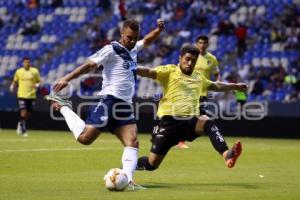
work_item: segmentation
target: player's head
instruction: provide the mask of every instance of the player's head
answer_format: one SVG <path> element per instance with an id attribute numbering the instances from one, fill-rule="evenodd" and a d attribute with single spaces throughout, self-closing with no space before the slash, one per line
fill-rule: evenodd
<path id="1" fill-rule="evenodd" d="M 28 57 L 24 57 L 23 60 L 23 66 L 25 69 L 29 69 L 30 67 L 30 58 Z"/>
<path id="2" fill-rule="evenodd" d="M 199 50 L 201 55 L 202 54 L 205 54 L 208 47 L 208 37 L 204 35 L 201 35 L 197 37 L 196 42 L 196 46 Z"/>
<path id="3" fill-rule="evenodd" d="M 181 48 L 179 60 L 179 65 L 182 72 L 183 73 L 187 75 L 191 75 L 194 69 L 198 56 L 200 52 L 198 48 L 196 46 L 192 45 L 186 45 Z"/>
<path id="4" fill-rule="evenodd" d="M 135 46 L 139 36 L 139 32 L 140 28 L 139 22 L 133 19 L 128 19 L 125 21 L 124 22 L 120 31 L 121 32 L 121 36 L 120 43 L 129 50 L 131 50 Z"/>

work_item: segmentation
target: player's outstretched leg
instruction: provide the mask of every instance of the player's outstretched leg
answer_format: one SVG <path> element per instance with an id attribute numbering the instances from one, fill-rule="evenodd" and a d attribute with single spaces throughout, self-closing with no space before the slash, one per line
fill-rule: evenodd
<path id="1" fill-rule="evenodd" d="M 52 106 L 62 114 L 69 128 L 73 134 L 76 140 L 82 144 L 86 145 L 90 145 L 100 134 L 101 132 L 95 127 L 90 125 L 86 125 L 86 124 L 72 109 L 72 105 L 70 101 L 66 100 L 63 99 L 55 95 L 48 95 L 44 97 L 47 100 L 52 104 Z"/>
<path id="2" fill-rule="evenodd" d="M 235 164 L 238 158 L 241 154 L 242 150 L 242 145 L 240 141 L 237 141 L 230 150 L 225 151 L 223 154 L 223 156 L 225 160 L 227 167 L 230 168 L 234 167 Z"/>
<path id="3" fill-rule="evenodd" d="M 141 157 L 138 160 L 137 166 L 136 170 L 142 170 L 153 171 L 157 169 L 157 167 L 153 166 L 149 163 L 149 157 L 145 156 Z"/>
<path id="4" fill-rule="evenodd" d="M 222 155 L 225 160 L 227 167 L 230 168 L 234 167 L 235 163 L 237 159 L 240 155 L 242 151 L 242 146 L 240 141 L 236 142 L 231 149 L 229 149 L 223 136 L 222 135 L 220 130 L 214 122 L 214 121 L 209 119 L 206 115 L 201 115 L 199 119 L 196 126 L 196 130 L 201 134 L 201 132 L 203 132 L 207 135 L 208 135 L 214 148 L 218 151 L 220 155 Z"/>
<path id="5" fill-rule="evenodd" d="M 59 111 L 63 116 L 69 128 L 72 132 L 76 140 L 77 140 L 80 142 L 79 138 L 85 129 L 86 125 L 84 121 L 75 113 L 72 110 L 72 105 L 70 101 L 66 100 L 63 99 L 55 95 L 47 95 L 46 94 L 45 99 L 51 103 L 55 110 Z"/>

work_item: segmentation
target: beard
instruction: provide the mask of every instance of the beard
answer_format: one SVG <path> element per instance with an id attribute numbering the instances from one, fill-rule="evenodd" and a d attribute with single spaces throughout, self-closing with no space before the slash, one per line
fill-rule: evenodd
<path id="1" fill-rule="evenodd" d="M 184 68 L 184 70 L 181 66 L 180 68 L 182 73 L 184 73 L 186 75 L 191 75 L 193 73 L 193 69 L 191 68 Z"/>

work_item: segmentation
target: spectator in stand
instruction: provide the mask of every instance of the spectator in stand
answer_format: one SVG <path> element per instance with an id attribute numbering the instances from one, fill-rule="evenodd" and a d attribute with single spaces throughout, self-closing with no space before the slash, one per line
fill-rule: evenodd
<path id="1" fill-rule="evenodd" d="M 4 23 L 0 15 L 0 30 L 4 25 Z"/>
<path id="2" fill-rule="evenodd" d="M 286 74 L 285 68 L 283 66 L 279 66 L 277 70 L 275 71 L 271 77 L 270 81 L 273 83 L 276 88 L 282 87 L 282 85 L 283 85 Z M 268 78 L 267 80 L 269 80 Z"/>
<path id="3" fill-rule="evenodd" d="M 298 49 L 300 48 L 299 37 L 300 37 L 299 32 L 297 34 L 297 29 L 294 27 L 293 27 L 289 29 L 288 33 L 288 37 L 286 43 L 284 45 L 286 50 L 293 49 Z"/>
<path id="4" fill-rule="evenodd" d="M 25 24 L 25 25 L 21 33 L 21 34 L 26 35 L 34 35 L 39 33 L 41 29 L 41 27 L 36 19 L 33 20 L 26 23 Z"/>
<path id="5" fill-rule="evenodd" d="M 264 89 L 263 83 L 262 82 L 259 78 L 258 75 L 255 80 L 250 84 L 253 85 L 250 94 L 255 95 L 261 95 L 263 93 Z"/>
<path id="6" fill-rule="evenodd" d="M 88 41 L 92 42 L 92 41 L 96 40 L 99 36 L 99 30 L 98 26 L 94 25 L 94 26 L 89 27 L 87 31 L 87 37 Z"/>
<path id="7" fill-rule="evenodd" d="M 100 30 L 97 26 L 93 26 L 89 28 L 88 27 L 87 34 L 87 39 L 90 44 L 90 49 L 93 51 L 95 51 L 101 48 L 105 45 L 109 43 L 109 41 L 108 41 L 105 33 L 101 28 Z"/>
<path id="8" fill-rule="evenodd" d="M 52 0 L 51 6 L 55 8 L 58 7 L 62 7 L 63 5 L 63 0 Z"/>
<path id="9" fill-rule="evenodd" d="M 299 101 L 300 99 L 299 93 L 295 90 L 293 90 L 290 95 L 289 93 L 285 98 L 283 102 L 286 103 L 291 103 Z"/>
<path id="10" fill-rule="evenodd" d="M 97 6 L 100 7 L 101 7 L 106 11 L 110 10 L 111 8 L 111 4 L 110 0 L 98 0 L 97 2 Z"/>
<path id="11" fill-rule="evenodd" d="M 26 7 L 26 0 L 17 0 L 16 2 L 16 6 L 19 7 Z"/>
<path id="12" fill-rule="evenodd" d="M 122 20 L 125 21 L 127 18 L 127 13 L 126 4 L 125 0 L 119 0 L 119 4 L 118 7 L 120 14 Z"/>
<path id="13" fill-rule="evenodd" d="M 221 21 L 220 21 L 218 25 L 218 29 L 215 33 L 215 34 L 220 35 L 233 35 L 234 33 L 235 27 L 233 23 L 232 23 L 228 20 L 223 20 Z"/>
<path id="14" fill-rule="evenodd" d="M 21 18 L 20 17 L 16 12 L 14 12 L 10 14 L 10 21 L 9 22 L 10 24 L 19 26 L 21 22 Z"/>
<path id="15" fill-rule="evenodd" d="M 181 7 L 178 6 L 175 10 L 175 16 L 174 14 L 173 18 L 175 21 L 180 21 L 184 18 L 185 14 L 185 10 Z"/>
<path id="16" fill-rule="evenodd" d="M 37 0 L 27 0 L 27 8 L 32 9 L 38 8 L 39 6 L 39 1 Z"/>
<path id="17" fill-rule="evenodd" d="M 239 24 L 237 28 L 235 29 L 235 33 L 238 43 L 237 41 L 238 55 L 240 57 L 242 57 L 244 53 L 247 49 L 247 45 L 246 41 L 247 37 L 247 30 L 246 26 L 242 25 L 244 24 Z"/>
<path id="18" fill-rule="evenodd" d="M 288 74 L 286 75 L 284 79 L 284 83 L 288 85 L 292 85 L 296 84 L 297 80 L 296 76 L 295 76 L 297 71 L 294 67 L 293 69 L 290 69 Z"/>

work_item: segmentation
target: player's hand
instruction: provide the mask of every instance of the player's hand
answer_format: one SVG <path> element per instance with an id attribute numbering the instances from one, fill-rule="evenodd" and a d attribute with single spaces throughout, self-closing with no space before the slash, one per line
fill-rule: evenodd
<path id="1" fill-rule="evenodd" d="M 164 20 L 160 19 L 157 19 L 157 26 L 160 31 L 164 30 L 165 26 Z"/>
<path id="2" fill-rule="evenodd" d="M 237 83 L 236 86 L 236 90 L 244 92 L 247 92 L 248 87 L 247 84 L 243 83 Z"/>
<path id="3" fill-rule="evenodd" d="M 55 93 L 56 91 L 56 93 L 60 91 L 68 85 L 68 82 L 62 79 L 58 80 L 54 83 L 54 84 L 52 88 Z"/>
<path id="4" fill-rule="evenodd" d="M 14 85 L 12 85 L 14 84 L 10 85 L 9 91 L 12 92 L 14 92 Z"/>

